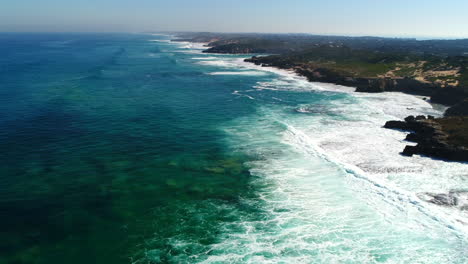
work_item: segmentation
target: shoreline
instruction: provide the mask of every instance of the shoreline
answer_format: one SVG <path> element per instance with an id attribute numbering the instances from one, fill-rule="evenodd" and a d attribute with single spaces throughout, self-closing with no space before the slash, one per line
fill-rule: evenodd
<path id="1" fill-rule="evenodd" d="M 419 96 L 395 91 L 383 93 L 356 93 L 352 87 L 320 82 L 311 82 L 304 77 L 291 70 L 269 67 L 263 67 L 243 61 L 242 54 L 232 54 L 236 57 L 226 56 L 230 54 L 218 54 L 215 61 L 219 61 L 223 63 L 214 63 L 200 64 L 214 67 L 220 66 L 221 70 L 214 68 L 207 71 L 232 72 L 236 70 L 240 72 L 252 70 L 265 71 L 277 74 L 279 78 L 274 77 L 273 86 L 277 79 L 288 82 L 302 91 L 318 91 L 344 93 L 356 96 L 360 104 L 353 104 L 351 109 L 347 109 L 346 113 L 358 118 L 347 121 L 329 120 L 335 122 L 322 128 L 297 126 L 293 122 L 284 134 L 291 136 L 292 146 L 305 147 L 305 152 L 310 147 L 318 153 L 326 153 L 325 158 L 337 166 L 349 169 L 348 165 L 361 171 L 358 176 L 364 178 L 374 184 L 380 185 L 378 177 L 373 177 L 388 172 L 410 176 L 414 173 L 427 172 L 426 182 L 437 181 L 438 176 L 443 177 L 447 174 L 434 174 L 434 169 L 439 167 L 464 166 L 465 163 L 456 162 L 420 155 L 410 158 L 399 154 L 404 148 L 407 142 L 409 146 L 415 144 L 404 140 L 408 133 L 400 130 L 388 130 L 383 127 L 386 121 L 395 118 L 403 118 L 411 114 L 410 106 L 414 105 L 414 113 L 442 116 L 444 112 L 440 109 L 435 110 L 432 104 Z M 424 201 L 434 205 L 441 205 L 456 209 L 456 205 L 449 203 L 442 205 L 439 196 L 455 196 L 459 194 L 450 192 L 456 188 L 429 189 L 408 196 L 419 202 Z M 344 153 L 332 148 L 334 144 L 344 145 Z M 270 88 L 261 84 L 256 89 L 261 90 Z M 362 159 L 362 155 L 368 156 L 369 151 L 374 154 L 370 157 Z M 254 94 L 245 93 L 240 96 L 247 97 Z M 298 117 L 310 120 L 307 115 L 299 116 Z M 200 49 L 195 52 L 189 50 L 187 53 L 199 53 Z M 306 146 L 302 146 L 302 140 L 306 140 Z M 368 119 L 367 112 L 374 116 Z M 451 222 L 449 226 L 453 226 L 456 222 Z M 335 130 L 341 126 L 345 129 Z M 326 144 L 331 142 L 330 149 Z M 329 119 L 324 114 L 323 119 Z M 205 57 L 211 55 L 205 53 Z M 434 114 L 433 108 L 438 114 Z M 461 217 L 455 220 L 460 221 Z M 282 90 L 279 86 L 277 90 Z M 425 195 L 422 199 L 420 195 Z"/>
<path id="2" fill-rule="evenodd" d="M 284 75 L 294 75 L 300 78 L 302 78 L 306 81 L 313 84 L 328 85 L 326 84 L 337 86 L 343 88 L 342 90 L 332 89 L 332 91 L 337 92 L 352 93 L 375 94 L 379 93 L 356 91 L 357 88 L 352 86 L 334 83 L 332 82 L 318 81 L 314 81 L 308 80 L 307 76 L 305 76 L 300 73 L 290 69 L 284 69 L 279 67 L 273 66 L 263 66 L 257 65 L 252 69 L 277 73 L 284 73 Z M 443 104 L 435 102 L 428 100 L 428 96 L 414 93 L 409 93 L 402 91 L 385 91 L 379 92 L 384 94 L 395 93 L 399 93 L 409 95 L 419 99 L 426 102 L 432 106 L 434 110 L 440 112 L 440 117 L 443 117 L 446 110 L 450 108 L 450 105 Z M 243 62 L 250 65 L 254 64 L 254 63 L 243 60 Z M 273 70 L 265 70 L 267 69 L 275 69 Z"/>
<path id="3" fill-rule="evenodd" d="M 465 126 L 448 124 L 446 123 L 461 123 L 465 124 L 468 120 L 467 118 L 446 117 L 444 113 L 450 108 L 450 105 L 439 104 L 425 99 L 426 95 L 423 95 L 401 91 L 381 91 L 380 93 L 399 93 L 411 95 L 428 103 L 437 111 L 442 115 L 436 118 L 432 116 L 419 116 L 416 118 L 412 115 L 405 118 L 404 121 L 396 120 L 390 120 L 381 125 L 385 128 L 402 130 L 410 133 L 405 139 L 408 143 L 400 154 L 404 156 L 408 156 L 419 155 L 431 158 L 441 159 L 446 161 L 459 162 L 468 162 L 468 149 L 463 146 L 467 144 L 454 143 L 454 140 L 451 140 L 451 134 L 459 134 L 459 131 L 453 132 L 454 127 L 456 126 L 455 130 L 459 130 L 466 131 Z M 315 83 L 306 76 L 295 70 L 281 69 L 280 67 L 259 65 L 255 63 L 254 64 L 262 68 L 271 67 L 285 71 L 291 74 L 295 74 L 306 79 L 308 82 Z M 337 83 L 325 82 L 318 81 L 318 83 L 326 83 L 354 89 L 353 93 L 374 93 L 376 92 L 358 91 L 358 88 Z M 417 143 L 416 147 L 410 144 L 412 142 Z M 245 60 L 246 63 L 254 63 L 248 60 Z M 395 122 L 399 124 L 394 127 Z"/>
<path id="4" fill-rule="evenodd" d="M 288 65 L 284 66 L 276 63 L 266 63 L 261 61 L 267 56 L 253 56 L 244 60 L 247 62 L 252 63 L 261 67 L 272 67 L 291 71 L 307 79 L 311 82 L 328 83 L 353 88 L 355 92 L 370 93 L 399 92 L 412 95 L 430 98 L 431 103 L 441 104 L 449 107 L 454 104 L 433 101 L 431 89 L 436 89 L 438 87 L 412 79 L 384 77 L 357 77 L 357 78 L 338 75 L 329 76 L 328 70 L 325 68 L 315 68 L 311 69 L 305 68 L 295 65 Z"/>
<path id="5" fill-rule="evenodd" d="M 259 55 L 243 53 L 225 53 L 211 52 L 207 51 L 213 46 L 209 46 L 211 42 L 203 42 L 191 41 L 188 39 L 182 39 L 179 41 L 176 39 L 172 39 L 169 41 L 176 43 L 187 43 L 198 44 L 199 49 L 207 48 L 201 52 L 204 54 L 225 55 L 247 55 L 251 56 L 240 60 L 248 64 L 258 66 L 257 70 L 265 70 L 265 68 L 274 69 L 273 71 L 266 70 L 272 72 L 283 72 L 289 74 L 294 74 L 299 77 L 306 79 L 308 82 L 312 83 L 331 84 L 355 90 L 351 92 L 362 93 L 386 93 L 397 92 L 414 96 L 425 101 L 434 106 L 435 106 L 443 112 L 452 106 L 454 104 L 447 104 L 431 101 L 429 93 L 420 93 L 413 91 L 409 92 L 402 90 L 384 90 L 380 91 L 358 90 L 360 88 L 355 86 L 350 83 L 343 83 L 317 79 L 311 80 L 308 75 L 303 72 L 297 71 L 297 69 L 285 68 L 279 66 L 273 65 L 259 64 L 250 59 L 255 58 L 267 57 L 269 55 Z M 380 79 L 374 78 L 378 81 Z M 373 79 L 372 77 L 367 79 Z"/>
<path id="6" fill-rule="evenodd" d="M 468 144 L 460 143 L 464 140 L 456 142 L 452 139 L 452 134 L 459 135 L 460 131 L 454 132 L 447 128 L 454 128 L 451 124 L 447 125 L 447 120 L 450 122 L 459 122 L 463 119 L 446 118 L 443 113 L 454 104 L 442 104 L 426 98 L 431 97 L 425 88 L 413 88 L 409 92 L 401 89 L 384 89 L 391 83 L 390 87 L 397 87 L 395 80 L 388 78 L 383 79 L 371 78 L 366 78 L 347 80 L 343 77 L 339 79 L 331 79 L 323 78 L 320 72 L 306 70 L 295 67 L 282 67 L 281 65 L 265 64 L 258 61 L 258 57 L 254 56 L 246 59 L 239 59 L 239 61 L 251 65 L 245 68 L 252 68 L 257 70 L 273 72 L 282 75 L 293 75 L 310 83 L 330 84 L 344 88 L 342 92 L 354 93 L 400 93 L 413 96 L 430 104 L 433 109 L 441 114 L 435 118 L 430 116 L 426 119 L 432 118 L 430 122 L 421 118 L 413 121 L 419 124 L 411 127 L 426 127 L 423 131 L 431 130 L 435 133 L 421 133 L 421 129 L 406 129 L 418 141 L 405 139 L 408 143 L 405 149 L 402 149 L 400 155 L 404 155 L 411 156 L 415 154 L 424 156 L 430 158 L 436 158 L 448 161 L 464 162 L 468 162 Z M 210 44 L 206 42 L 191 42 L 184 39 L 183 43 L 197 43 L 199 49 L 210 48 Z M 388 125 L 389 122 L 406 122 L 399 120 L 398 121 L 390 120 L 381 126 L 390 129 L 396 128 Z M 200 51 L 205 54 L 220 54 L 215 52 L 207 52 L 207 50 Z M 410 86 L 420 83 L 415 80 L 411 80 Z M 456 129 L 464 131 L 464 126 L 456 126 Z M 378 89 L 362 89 L 367 86 L 376 88 Z M 356 83 L 360 83 L 361 87 L 352 85 Z M 411 119 L 415 117 L 410 115 L 406 119 Z M 427 92 L 418 93 L 423 89 Z M 410 144 L 416 142 L 416 147 Z M 341 91 L 334 89 L 337 93 Z M 442 123 L 446 124 L 443 126 L 439 125 Z M 178 41 L 170 40 L 175 43 Z M 240 54 L 231 54 L 234 55 L 242 55 Z"/>

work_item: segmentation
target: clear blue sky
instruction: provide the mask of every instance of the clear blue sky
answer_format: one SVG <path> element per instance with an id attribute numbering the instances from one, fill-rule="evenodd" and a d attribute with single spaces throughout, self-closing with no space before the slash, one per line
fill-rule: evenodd
<path id="1" fill-rule="evenodd" d="M 291 32 L 344 35 L 414 36 L 441 37 L 468 37 L 468 0 L 228 0 L 173 0 L 169 1 L 155 0 L 0 0 L 0 31 L 65 31 L 69 32 L 80 31 L 136 32 L 141 31 L 205 31 L 228 32 Z"/>

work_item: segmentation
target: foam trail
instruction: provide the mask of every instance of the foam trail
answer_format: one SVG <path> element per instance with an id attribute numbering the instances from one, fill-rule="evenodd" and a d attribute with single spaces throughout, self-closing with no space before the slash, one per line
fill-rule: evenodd
<path id="1" fill-rule="evenodd" d="M 228 72 L 212 72 L 207 74 L 212 75 L 237 75 L 254 76 L 260 76 L 267 75 L 263 72 L 253 71 L 232 71 Z"/>
<path id="2" fill-rule="evenodd" d="M 215 57 L 212 57 L 209 56 L 205 57 L 196 57 L 190 58 L 193 60 L 215 60 L 219 58 Z"/>
<path id="3" fill-rule="evenodd" d="M 255 100 L 255 98 L 251 96 L 245 94 L 241 94 L 239 91 L 235 91 L 231 94 L 236 95 L 243 97 L 246 97 L 252 100 Z"/>
<path id="4" fill-rule="evenodd" d="M 197 263 L 468 263 L 466 212 L 457 208 L 441 207 L 421 200 L 418 195 L 425 192 L 444 193 L 454 188 L 468 188 L 468 168 L 466 164 L 445 162 L 417 156 L 411 158 L 398 155 L 407 144 L 404 140 L 406 133 L 382 128 L 386 120 L 403 118 L 411 114 L 428 114 L 440 116 L 441 112 L 422 99 L 410 95 L 395 93 L 374 94 L 354 93 L 354 88 L 320 83 L 312 83 L 292 72 L 250 64 L 235 56 L 222 56 L 204 60 L 200 54 L 196 63 L 207 74 L 238 74 L 242 72 L 263 72 L 272 79 L 262 77 L 253 87 L 239 88 L 231 94 L 250 99 L 239 101 L 254 104 L 255 110 L 250 114 L 227 122 L 219 128 L 226 135 L 225 140 L 229 150 L 253 157 L 249 164 L 255 196 L 239 197 L 236 206 L 225 208 L 234 215 L 223 224 L 218 239 L 207 247 L 204 254 L 190 257 Z M 175 250 L 183 251 L 198 244 L 176 239 L 167 242 Z M 201 50 L 186 48 L 185 53 L 201 53 Z M 238 208 L 254 208 L 251 214 Z"/>
<path id="5" fill-rule="evenodd" d="M 331 156 L 325 151 L 319 147 L 305 134 L 291 125 L 285 124 L 288 128 L 286 134 L 290 136 L 288 141 L 298 149 L 309 155 L 318 156 L 340 167 L 346 173 L 354 177 L 367 181 L 377 188 L 376 193 L 385 193 L 384 197 L 389 204 L 396 207 L 400 207 L 402 202 L 408 205 L 412 205 L 428 217 L 438 223 L 442 224 L 449 229 L 455 229 L 459 232 L 468 231 L 459 222 L 444 218 L 442 214 L 426 206 L 424 202 L 419 199 L 415 194 L 402 190 L 388 182 L 373 178 L 355 165 L 343 163 L 339 160 Z"/>
<path id="6" fill-rule="evenodd" d="M 169 43 L 172 41 L 168 40 L 160 40 L 156 39 L 158 40 L 148 40 L 151 42 L 158 42 L 165 43 Z"/>
<path id="7" fill-rule="evenodd" d="M 257 219 L 245 218 L 226 226 L 221 241 L 213 246 L 208 257 L 203 263 L 215 263 L 220 262 L 239 263 L 314 263 L 318 260 L 322 263 L 377 263 L 384 255 L 387 263 L 406 263 L 410 262 L 433 263 L 453 263 L 465 259 L 463 249 L 464 237 L 460 235 L 460 231 L 444 220 L 427 207 L 412 194 L 377 179 L 372 178 L 360 169 L 352 165 L 344 164 L 330 156 L 302 131 L 287 122 L 279 109 L 274 111 L 262 106 L 257 116 L 236 120 L 224 129 L 232 138 L 231 146 L 260 158 L 250 164 L 252 174 L 257 176 L 252 184 L 265 187 L 259 188 L 258 199 L 244 199 L 240 202 L 265 210 L 265 215 Z M 424 254 L 418 253 L 422 248 L 428 251 Z M 440 250 L 448 252 L 440 255 Z M 439 243 L 440 239 L 447 242 Z"/>

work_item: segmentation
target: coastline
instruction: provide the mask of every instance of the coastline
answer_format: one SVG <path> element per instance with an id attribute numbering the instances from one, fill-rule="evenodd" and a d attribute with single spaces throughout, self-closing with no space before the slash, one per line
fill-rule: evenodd
<path id="1" fill-rule="evenodd" d="M 440 117 L 444 114 L 442 110 L 433 108 L 428 101 L 424 100 L 419 96 L 397 92 L 375 93 L 356 93 L 353 87 L 336 85 L 331 83 L 313 82 L 291 70 L 260 66 L 246 62 L 241 58 L 224 60 L 220 57 L 223 63 L 209 63 L 200 65 L 215 66 L 220 66 L 230 73 L 235 69 L 239 70 L 238 74 L 243 76 L 242 72 L 254 70 L 271 72 L 279 76 L 280 82 L 273 81 L 273 85 L 265 84 L 253 88 L 257 91 L 288 91 L 288 88 L 274 87 L 278 85 L 282 86 L 281 78 L 292 87 L 297 86 L 297 91 L 318 91 L 349 94 L 357 98 L 359 104 L 353 104 L 347 116 L 351 116 L 351 120 L 332 120 L 326 115 L 320 118 L 324 123 L 319 130 L 310 131 L 306 128 L 287 123 L 283 124 L 287 126 L 286 133 L 294 145 L 307 152 L 312 151 L 326 160 L 346 169 L 352 169 L 358 176 L 377 184 L 379 180 L 374 177 L 385 171 L 411 174 L 415 168 L 421 166 L 427 168 L 442 166 L 449 166 L 450 162 L 422 157 L 409 158 L 400 154 L 407 144 L 414 145 L 404 140 L 408 133 L 400 130 L 390 130 L 383 127 L 387 120 L 384 116 L 390 116 L 403 118 L 411 114 L 412 110 L 408 109 L 411 103 L 416 103 L 414 112 L 419 114 L 423 113 Z M 233 94 L 252 100 L 258 99 L 251 93 L 235 91 Z M 346 149 L 346 156 L 330 147 L 337 144 Z M 312 114 L 306 110 L 296 109 L 299 118 Z M 367 114 L 371 116 L 376 115 L 375 118 L 362 118 L 368 109 L 376 112 Z M 370 152 L 375 153 L 370 157 L 363 159 L 362 155 Z M 335 131 L 336 124 L 344 128 L 339 131 Z M 392 107 L 385 114 L 385 105 Z M 410 169 L 399 168 L 402 164 Z M 444 193 L 445 191 L 440 190 L 433 193 Z M 426 201 L 432 201 L 429 195 Z M 351 152 L 362 153 L 356 155 Z M 384 113 L 379 109 L 383 107 Z M 394 110 L 398 113 L 390 113 Z M 313 122 L 313 116 L 309 119 Z M 315 135 L 314 139 L 309 135 Z M 303 142 L 308 146 L 302 146 Z M 464 166 L 461 162 L 459 166 Z"/>
<path id="2" fill-rule="evenodd" d="M 385 91 L 378 91 L 382 93 L 394 92 L 407 94 L 418 98 L 422 100 L 426 101 L 434 107 L 435 103 L 439 107 L 446 107 L 436 119 L 432 116 L 417 119 L 412 115 L 406 117 L 405 121 L 395 121 L 391 120 L 383 124 L 383 128 L 404 130 L 411 133 L 404 140 L 417 143 L 415 147 L 409 144 L 402 150 L 401 155 L 412 156 L 416 154 L 432 158 L 439 158 L 449 161 L 468 162 L 468 150 L 466 140 L 460 140 L 456 142 L 450 138 L 456 137 L 460 137 L 460 131 L 466 131 L 466 127 L 457 123 L 465 123 L 467 119 L 461 117 L 457 119 L 443 116 L 451 106 L 449 105 L 440 104 L 426 99 L 427 94 L 420 94 L 412 92 L 407 92 L 400 90 L 395 90 Z M 345 83 L 332 83 L 344 87 L 350 87 L 347 89 L 354 89 L 354 92 L 375 93 L 375 90 L 368 91 L 346 85 Z M 296 74 L 303 77 L 313 83 L 315 78 L 310 79 L 310 75 L 304 75 L 302 71 L 290 70 L 288 72 Z M 390 125 L 398 122 L 400 124 L 396 126 Z M 264 66 L 262 65 L 258 67 L 275 67 L 273 66 Z M 255 63 L 248 60 L 244 60 L 248 63 Z M 321 83 L 331 83 L 329 82 L 317 81 Z M 407 120 L 412 120 L 409 124 Z M 454 136 L 451 134 L 459 134 Z"/>
<path id="3" fill-rule="evenodd" d="M 364 199 L 385 194 L 383 200 L 370 201 L 372 207 L 389 218 L 402 219 L 397 212 L 386 212 L 387 207 L 407 206 L 404 212 L 418 212 L 422 217 L 414 217 L 416 225 L 427 219 L 429 225 L 442 226 L 442 230 L 458 230 L 455 232 L 466 232 L 466 218 L 463 211 L 459 211 L 460 205 L 440 204 L 439 196 L 451 196 L 463 195 L 451 191 L 461 186 L 449 180 L 451 175 L 455 175 L 466 168 L 463 163 L 454 163 L 418 156 L 410 158 L 397 154 L 404 149 L 406 131 L 384 129 L 383 124 L 392 117 L 402 119 L 411 113 L 410 107 L 414 107 L 414 113 L 440 116 L 444 113 L 438 109 L 436 114 L 428 103 L 417 96 L 397 92 L 381 93 L 355 93 L 353 87 L 339 86 L 328 83 L 310 82 L 304 77 L 292 71 L 270 67 L 262 67 L 244 61 L 240 53 L 235 56 L 200 54 L 201 50 L 182 49 L 175 51 L 190 54 L 186 59 L 191 63 L 204 66 L 201 72 L 216 81 L 228 81 L 245 78 L 247 72 L 254 70 L 271 72 L 276 74 L 257 75 L 260 77 L 247 77 L 253 82 L 257 82 L 256 86 L 240 87 L 233 86 L 231 91 L 234 100 L 255 106 L 258 112 L 229 123 L 220 129 L 241 140 L 233 147 L 241 147 L 243 152 L 248 145 L 250 151 L 258 151 L 265 154 L 267 159 L 260 161 L 251 170 L 254 175 L 277 181 L 282 188 L 303 175 L 295 169 L 306 168 L 307 172 L 313 173 L 318 160 L 344 174 L 342 178 L 351 188 L 355 187 L 356 194 Z M 274 136 L 279 151 L 272 151 L 269 144 L 263 149 L 250 149 L 257 146 L 258 142 L 272 140 Z M 309 103 L 296 101 L 290 105 L 287 101 L 289 95 L 312 98 Z M 312 196 L 319 190 L 309 183 L 310 178 L 304 177 L 308 190 L 303 193 Z M 263 171 L 263 164 L 284 170 L 285 175 Z M 284 101 L 270 104 L 265 98 L 279 95 Z M 322 108 L 320 101 L 313 101 L 315 96 L 329 98 L 322 102 L 327 105 Z M 280 152 L 286 148 L 292 148 L 297 155 Z M 270 130 L 273 123 L 279 130 Z M 298 199 L 298 204 L 303 204 L 304 199 Z M 282 168 L 292 168 L 289 172 Z M 299 167 L 291 165 L 298 162 Z M 315 108 L 321 112 L 313 112 Z M 288 155 L 275 155 L 280 153 Z"/>
<path id="4" fill-rule="evenodd" d="M 252 63 L 261 67 L 272 67 L 290 70 L 307 79 L 311 82 L 329 83 L 349 87 L 353 87 L 355 92 L 372 93 L 393 92 L 397 92 L 430 98 L 431 102 L 448 106 L 455 104 L 439 99 L 434 92 L 436 90 L 440 90 L 441 88 L 435 85 L 408 78 L 376 77 L 351 77 L 330 72 L 327 68 L 309 68 L 291 64 L 285 64 L 273 62 L 263 61 L 268 56 L 253 56 L 253 57 L 245 59 L 246 62 Z M 456 99 L 450 99 L 447 101 L 452 101 Z"/>
<path id="5" fill-rule="evenodd" d="M 5 196 L 3 241 L 5 262 L 46 262 L 53 258 L 72 259 L 78 263 L 86 263 L 90 257 L 102 262 L 122 263 L 171 262 L 211 263 L 264 262 L 332 262 L 341 263 L 392 262 L 451 263 L 468 259 L 463 253 L 468 237 L 468 191 L 468 164 L 398 154 L 405 146 L 406 132 L 382 128 L 382 124 L 391 119 L 402 119 L 412 113 L 438 116 L 442 114 L 421 98 L 401 93 L 356 93 L 353 88 L 326 83 L 311 82 L 294 72 L 256 65 L 242 61 L 248 55 L 202 54 L 205 43 L 170 42 L 167 36 L 115 35 L 102 34 L 88 39 L 84 50 L 82 41 L 71 42 L 59 50 L 40 44 L 49 37 L 42 34 L 37 41 L 13 39 L 5 65 L 14 67 L 4 75 L 7 84 L 20 84 L 21 90 L 9 85 L 5 91 L 3 146 L 5 150 L 2 177 Z M 43 67 L 31 65 L 31 58 L 41 60 Z M 75 39 L 73 35 L 62 35 L 58 40 Z M 31 83 L 30 76 L 42 76 Z M 50 51 L 58 51 L 51 60 Z"/>
<path id="6" fill-rule="evenodd" d="M 422 132 L 419 130 L 406 129 L 407 132 L 417 136 L 418 141 L 405 139 L 409 142 L 416 142 L 418 146 L 413 146 L 409 143 L 399 154 L 411 156 L 415 154 L 422 155 L 431 158 L 440 158 L 449 161 L 455 161 L 468 162 L 468 137 L 461 140 L 453 140 L 453 138 L 463 136 L 466 127 L 455 124 L 466 119 L 459 119 L 449 118 L 448 113 L 460 103 L 453 103 L 459 99 L 457 92 L 450 92 L 448 98 L 444 94 L 447 89 L 442 89 L 432 84 L 424 83 L 415 79 L 403 78 L 358 78 L 346 77 L 334 74 L 323 68 L 303 68 L 294 64 L 270 62 L 268 62 L 268 56 L 252 56 L 241 61 L 256 66 L 248 68 L 254 68 L 258 70 L 280 73 L 284 73 L 289 75 L 293 74 L 311 83 L 331 84 L 337 85 L 347 92 L 370 93 L 380 93 L 397 92 L 414 96 L 431 104 L 433 108 L 437 108 L 441 113 L 436 119 L 431 118 L 430 122 L 420 119 L 413 121 L 418 123 L 418 127 L 425 127 L 424 131 L 429 130 L 433 133 Z M 223 55 L 230 54 L 225 52 L 219 53 L 211 42 L 200 42 L 183 39 L 183 42 L 193 43 L 197 43 L 199 49 L 204 49 L 201 53 L 210 54 L 221 54 Z M 388 120 L 381 127 L 392 129 L 396 129 L 387 123 L 406 122 L 398 120 Z M 231 53 L 232 55 L 249 54 L 241 51 L 242 52 Z M 405 119 L 415 119 L 410 113 Z M 446 124 L 441 127 L 441 123 Z M 408 126 L 413 128 L 417 126 Z"/>
<path id="7" fill-rule="evenodd" d="M 230 55 L 249 55 L 249 57 L 238 60 L 247 63 L 244 65 L 254 65 L 258 67 L 252 67 L 258 70 L 280 73 L 285 73 L 289 75 L 293 74 L 306 80 L 311 83 L 331 84 L 342 87 L 344 91 L 342 92 L 360 92 L 365 93 L 398 92 L 414 96 L 440 108 L 445 108 L 443 111 L 447 110 L 452 104 L 446 104 L 429 100 L 428 101 L 429 93 L 418 93 L 417 90 L 407 91 L 399 89 L 393 89 L 385 90 L 383 86 L 381 90 L 366 89 L 362 88 L 361 89 L 353 84 L 364 81 L 367 85 L 373 79 L 375 79 L 377 85 L 381 79 L 375 78 L 370 78 L 366 79 L 345 81 L 345 80 L 334 82 L 337 79 L 326 79 L 316 78 L 312 75 L 307 73 L 307 71 L 299 71 L 295 68 L 287 68 L 275 65 L 259 63 L 251 58 L 261 58 L 269 55 L 263 55 L 251 56 L 255 54 L 243 53 L 229 53 L 209 52 L 211 42 L 203 42 L 191 41 L 188 39 L 182 39 L 179 41 L 176 39 L 171 39 L 172 42 L 177 43 L 197 44 L 197 49 L 205 49 L 201 52 L 207 54 Z M 338 92 L 341 90 L 333 90 Z"/>
<path id="8" fill-rule="evenodd" d="M 410 156 L 416 154 L 425 156 L 429 158 L 439 158 L 449 161 L 468 162 L 468 149 L 465 144 L 453 143 L 451 134 L 460 134 L 460 132 L 453 133 L 448 127 L 454 128 L 453 125 L 440 126 L 441 123 L 454 122 L 460 122 L 460 119 L 448 118 L 444 117 L 444 112 L 455 104 L 445 104 L 435 101 L 434 103 L 433 98 L 428 99 L 431 95 L 428 91 L 427 86 L 422 88 L 417 85 L 424 85 L 416 80 L 399 80 L 407 83 L 402 86 L 412 89 L 401 89 L 397 88 L 399 84 L 394 80 L 389 78 L 381 79 L 377 78 L 363 79 L 356 79 L 346 80 L 345 78 L 337 79 L 324 79 L 320 73 L 294 68 L 286 68 L 276 65 L 267 65 L 262 63 L 258 63 L 254 58 L 260 58 L 255 56 L 250 59 L 244 59 L 243 62 L 255 65 L 254 69 L 289 75 L 293 74 L 311 83 L 330 84 L 341 87 L 343 91 L 335 89 L 332 91 L 339 92 L 374 93 L 389 93 L 396 92 L 411 95 L 428 103 L 441 114 L 434 119 L 431 115 L 431 121 L 419 119 L 414 121 L 418 123 L 418 127 L 426 127 L 423 131 L 429 130 L 433 133 L 421 132 L 422 130 L 406 129 L 412 136 L 417 135 L 418 141 L 405 139 L 408 143 L 413 142 L 417 142 L 416 147 L 409 144 L 404 148 L 400 154 Z M 386 125 L 394 120 L 392 120 L 381 125 L 385 128 L 396 129 L 394 127 Z M 462 126 L 457 126 L 457 130 L 466 129 Z M 203 47 L 210 47 L 208 43 L 203 43 Z M 204 49 L 203 53 L 211 53 Z M 410 115 L 406 118 L 410 119 L 414 117 Z M 361 86 L 353 86 L 353 84 L 360 84 Z M 405 122 L 403 121 L 393 121 L 396 122 Z"/>

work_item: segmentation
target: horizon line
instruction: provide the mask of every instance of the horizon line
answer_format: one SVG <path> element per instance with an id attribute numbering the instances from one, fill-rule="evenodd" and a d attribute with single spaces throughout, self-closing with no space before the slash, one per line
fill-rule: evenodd
<path id="1" fill-rule="evenodd" d="M 419 35 L 421 36 L 413 35 L 383 35 L 361 34 L 352 34 L 318 33 L 296 32 L 233 32 L 211 31 L 176 30 L 150 31 L 79 31 L 1 31 L 0 29 L 0 34 L 70 34 L 146 34 L 169 33 L 189 33 L 226 34 L 262 34 L 267 35 L 271 34 L 280 35 L 303 35 L 318 36 L 341 37 L 349 37 L 362 38 L 367 37 L 384 38 L 405 39 L 428 40 L 463 40 L 468 39 L 468 36 L 429 36 Z"/>

